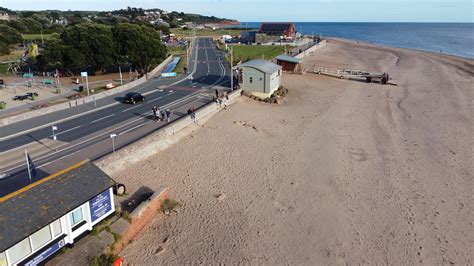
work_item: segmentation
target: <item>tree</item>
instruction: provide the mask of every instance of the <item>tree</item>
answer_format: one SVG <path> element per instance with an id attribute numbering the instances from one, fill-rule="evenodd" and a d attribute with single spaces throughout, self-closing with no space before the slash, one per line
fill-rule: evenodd
<path id="1" fill-rule="evenodd" d="M 0 55 L 6 55 L 10 54 L 10 50 L 8 44 L 7 44 L 4 42 L 0 41 Z"/>
<path id="2" fill-rule="evenodd" d="M 10 20 L 8 23 L 9 26 L 16 29 L 20 32 L 26 32 L 28 31 L 28 27 L 20 20 Z"/>
<path id="3" fill-rule="evenodd" d="M 0 24 L 0 41 L 3 42 L 8 45 L 10 44 L 21 43 L 23 39 L 19 31 L 13 28 L 6 25 Z"/>
<path id="4" fill-rule="evenodd" d="M 27 17 L 29 18 L 23 18 L 18 20 L 21 22 L 27 27 L 27 31 L 25 32 L 32 33 L 39 33 L 43 28 L 42 24 L 31 17 Z"/>
<path id="5" fill-rule="evenodd" d="M 42 28 L 47 28 L 51 26 L 51 20 L 47 18 L 48 17 L 39 14 L 35 14 L 30 17 L 37 21 L 42 25 Z"/>
<path id="6" fill-rule="evenodd" d="M 113 29 L 114 40 L 117 45 L 117 53 L 119 61 L 124 62 L 130 62 L 143 72 L 148 73 L 152 67 L 162 62 L 166 56 L 166 50 L 157 31 L 149 26 L 141 25 L 142 26 L 127 23 L 123 23 L 115 26 Z"/>
<path id="7" fill-rule="evenodd" d="M 71 47 L 71 51 L 68 51 L 65 55 L 73 66 L 75 60 L 76 62 L 75 66 L 79 68 L 85 68 L 87 67 L 94 71 L 100 71 L 109 66 L 113 65 L 115 61 L 115 45 L 112 33 L 111 27 L 93 23 L 87 23 L 85 24 L 79 24 L 66 28 L 61 35 L 61 38 L 67 46 Z"/>

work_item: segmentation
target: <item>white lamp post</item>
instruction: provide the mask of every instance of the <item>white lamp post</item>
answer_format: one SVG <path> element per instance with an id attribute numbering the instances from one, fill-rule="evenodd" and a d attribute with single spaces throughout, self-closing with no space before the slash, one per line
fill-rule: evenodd
<path id="1" fill-rule="evenodd" d="M 117 136 L 116 134 L 110 134 L 110 138 L 112 139 L 112 145 L 114 157 L 115 157 L 115 143 L 114 141 Z"/>
<path id="2" fill-rule="evenodd" d="M 57 151 L 57 141 L 56 143 L 57 139 L 56 132 L 58 130 L 57 126 L 53 126 L 51 127 L 52 129 L 52 136 L 54 141 L 55 151 Z"/>

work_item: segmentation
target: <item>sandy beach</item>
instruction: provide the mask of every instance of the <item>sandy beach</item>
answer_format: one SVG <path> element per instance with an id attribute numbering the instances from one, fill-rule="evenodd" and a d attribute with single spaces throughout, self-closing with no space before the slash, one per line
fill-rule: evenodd
<path id="1" fill-rule="evenodd" d="M 165 186 L 170 188 L 170 196 L 183 205 L 177 214 L 157 216 L 147 230 L 141 233 L 121 254 L 129 265 L 185 264 L 198 263 L 212 264 L 323 265 L 355 264 L 398 265 L 470 265 L 474 263 L 474 166 L 473 109 L 474 60 L 410 50 L 390 48 L 347 41 L 331 39 L 324 48 L 305 58 L 304 67 L 309 70 L 315 65 L 343 68 L 362 69 L 372 72 L 388 72 L 397 86 L 338 79 L 310 73 L 303 75 L 284 74 L 283 84 L 291 93 L 282 105 L 270 105 L 243 98 L 183 138 L 181 142 L 114 176 L 117 181 L 126 184 L 130 195 L 144 186 L 154 189 Z"/>

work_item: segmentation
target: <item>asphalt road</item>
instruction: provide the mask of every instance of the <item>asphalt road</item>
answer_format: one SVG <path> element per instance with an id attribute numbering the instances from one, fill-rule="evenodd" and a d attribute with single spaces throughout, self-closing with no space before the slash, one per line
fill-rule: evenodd
<path id="1" fill-rule="evenodd" d="M 194 47 L 190 64 L 191 77 L 183 77 L 179 80 L 167 80 L 151 79 L 146 83 L 134 90 L 146 94 L 145 102 L 135 105 L 131 105 L 120 103 L 125 93 L 104 98 L 99 104 L 97 109 L 91 106 L 80 106 L 63 111 L 57 112 L 40 117 L 15 123 L 1 128 L 0 154 L 0 196 L 5 195 L 30 183 L 24 158 L 24 148 L 33 145 L 42 149 L 42 154 L 37 157 L 31 157 L 39 171 L 35 181 L 45 177 L 54 172 L 65 168 L 84 159 L 95 159 L 112 152 L 110 134 L 118 134 L 115 145 L 118 149 L 160 129 L 166 124 L 152 121 L 151 116 L 151 107 L 171 108 L 173 121 L 187 115 L 185 111 L 190 105 L 198 108 L 208 104 L 215 93 L 216 85 L 230 89 L 230 67 L 223 59 L 223 55 L 218 51 L 210 38 L 198 38 Z M 58 142 L 46 144 L 46 140 L 52 140 L 51 123 L 58 127 L 56 134 Z M 14 162 L 9 162 L 7 166 L 1 158 L 13 154 L 19 158 Z"/>

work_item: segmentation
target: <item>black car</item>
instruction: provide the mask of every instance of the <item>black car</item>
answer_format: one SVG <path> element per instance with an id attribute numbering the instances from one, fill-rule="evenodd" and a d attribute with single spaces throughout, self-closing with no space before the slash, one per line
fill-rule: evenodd
<path id="1" fill-rule="evenodd" d="M 135 104 L 137 102 L 142 101 L 142 103 L 145 99 L 145 97 L 139 93 L 135 92 L 129 92 L 131 93 L 127 93 L 124 98 L 124 103 L 130 103 Z"/>

